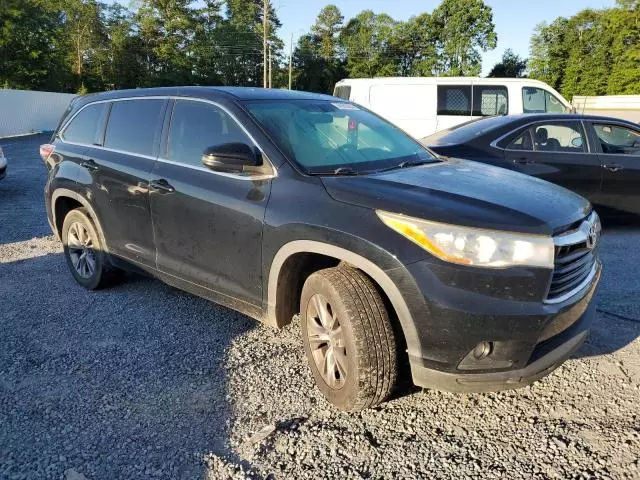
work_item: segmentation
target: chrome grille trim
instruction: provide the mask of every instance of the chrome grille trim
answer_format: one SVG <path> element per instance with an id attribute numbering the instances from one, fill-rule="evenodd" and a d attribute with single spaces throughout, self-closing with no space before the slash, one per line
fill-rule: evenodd
<path id="1" fill-rule="evenodd" d="M 555 250 L 554 269 L 547 291 L 545 303 L 550 304 L 562 303 L 580 292 L 591 283 L 597 272 L 599 264 L 594 252 L 598 245 L 601 230 L 599 217 L 594 210 L 577 228 L 561 234 L 554 237 Z M 598 234 L 593 245 L 593 236 L 589 238 L 595 229 Z"/>

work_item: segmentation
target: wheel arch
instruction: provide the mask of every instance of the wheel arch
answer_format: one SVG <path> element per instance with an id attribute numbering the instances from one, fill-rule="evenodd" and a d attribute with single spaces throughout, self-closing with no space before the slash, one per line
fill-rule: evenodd
<path id="1" fill-rule="evenodd" d="M 266 323 L 275 327 L 281 327 L 289 323 L 278 310 L 279 289 L 287 286 L 282 280 L 283 267 L 290 258 L 299 254 L 318 254 L 335 260 L 336 264 L 342 262 L 350 265 L 362 271 L 373 280 L 386 296 L 398 320 L 405 338 L 407 348 L 409 355 L 420 357 L 421 351 L 418 334 L 409 309 L 399 289 L 387 274 L 378 266 L 370 260 L 358 254 L 343 248 L 317 241 L 307 240 L 296 240 L 288 243 L 281 247 L 274 257 L 269 272 L 267 288 L 267 302 Z"/>
<path id="2" fill-rule="evenodd" d="M 106 253 L 108 253 L 108 248 L 100 221 L 90 202 L 86 198 L 74 191 L 64 188 L 58 188 L 52 193 L 51 200 L 51 206 L 53 226 L 57 234 L 60 235 L 64 218 L 58 218 L 59 206 L 58 202 L 60 201 L 71 200 L 85 208 L 88 212 L 96 227 L 102 245 Z"/>

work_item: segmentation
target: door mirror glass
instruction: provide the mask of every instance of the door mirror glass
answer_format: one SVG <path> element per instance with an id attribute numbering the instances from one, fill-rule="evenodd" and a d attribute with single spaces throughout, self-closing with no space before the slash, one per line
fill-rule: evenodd
<path id="1" fill-rule="evenodd" d="M 261 158 L 258 152 L 252 147 L 243 143 L 226 143 L 206 148 L 202 156 L 202 162 L 204 166 L 212 170 L 231 173 L 243 172 L 246 167 L 256 167 L 262 164 Z"/>
<path id="2" fill-rule="evenodd" d="M 580 137 L 576 137 L 571 140 L 571 145 L 574 147 L 578 148 L 582 148 L 583 142 L 582 138 Z"/>

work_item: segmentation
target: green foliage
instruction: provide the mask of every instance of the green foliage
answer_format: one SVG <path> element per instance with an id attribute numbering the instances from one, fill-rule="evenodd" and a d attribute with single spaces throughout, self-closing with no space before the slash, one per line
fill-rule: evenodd
<path id="1" fill-rule="evenodd" d="M 560 91 L 566 98 L 581 95 L 640 94 L 640 2 L 636 0 L 618 0 L 615 8 L 599 10 L 584 10 L 569 18 L 559 18 L 550 24 L 539 24 L 531 41 L 531 57 L 529 63 L 529 76 L 545 81 Z"/>
<path id="2" fill-rule="evenodd" d="M 502 56 L 502 60 L 494 66 L 487 77 L 506 78 L 518 78 L 523 77 L 527 67 L 527 60 L 522 58 L 510 49 L 506 49 Z"/>
<path id="3" fill-rule="evenodd" d="M 483 0 L 444 0 L 434 11 L 432 15 L 438 33 L 438 41 L 441 51 L 441 61 L 444 73 L 453 76 L 472 76 L 479 75 L 481 68 L 481 51 L 486 51 L 496 48 L 497 38 L 491 7 L 484 4 Z"/>

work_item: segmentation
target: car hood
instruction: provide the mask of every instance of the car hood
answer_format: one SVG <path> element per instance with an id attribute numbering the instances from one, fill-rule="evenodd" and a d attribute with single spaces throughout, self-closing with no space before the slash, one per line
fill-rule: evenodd
<path id="1" fill-rule="evenodd" d="M 542 180 L 512 171 L 475 162 L 449 158 L 447 161 L 363 176 L 331 176 L 323 177 L 324 184 L 330 196 L 337 201 L 436 221 L 483 228 L 551 235 L 580 220 L 590 213 L 591 205 L 586 199 L 563 188 Z"/>

